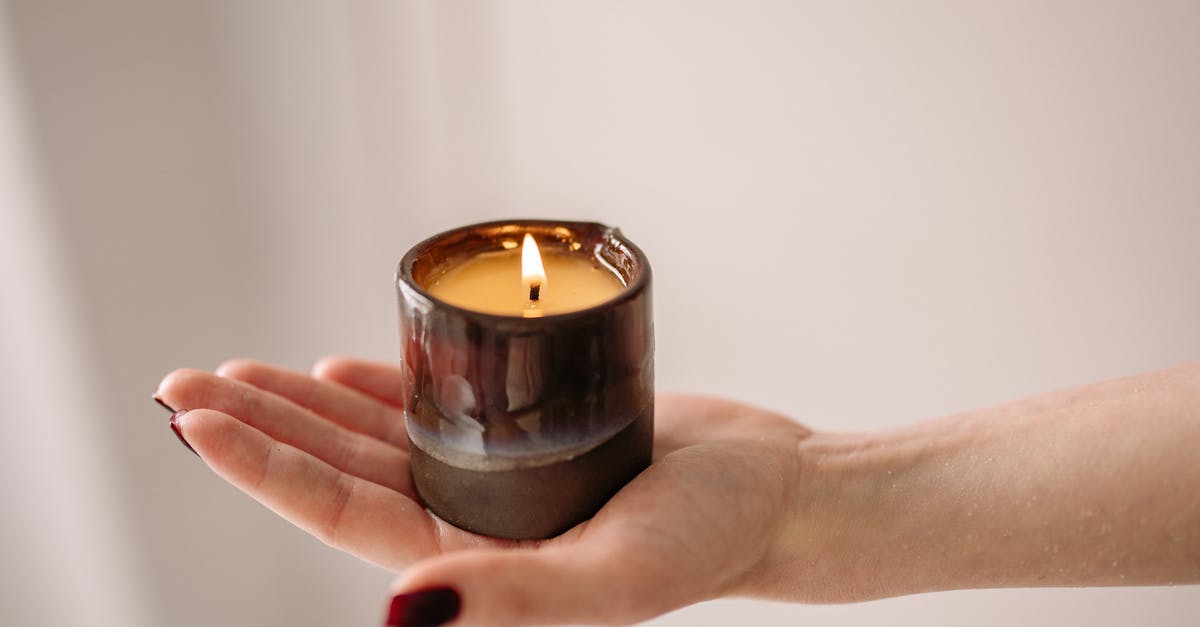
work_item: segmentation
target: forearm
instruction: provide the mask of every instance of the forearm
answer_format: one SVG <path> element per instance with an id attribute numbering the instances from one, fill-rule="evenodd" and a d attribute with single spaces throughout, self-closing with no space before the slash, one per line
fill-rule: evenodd
<path id="1" fill-rule="evenodd" d="M 801 471 L 823 478 L 795 499 L 796 519 L 809 521 L 794 527 L 783 556 L 770 566 L 781 576 L 763 588 L 767 595 L 788 598 L 788 590 L 824 590 L 823 601 L 854 600 L 945 589 L 988 587 L 1159 584 L 1200 582 L 1200 363 L 1169 370 L 1050 394 L 873 436 L 815 436 L 801 446 Z"/>

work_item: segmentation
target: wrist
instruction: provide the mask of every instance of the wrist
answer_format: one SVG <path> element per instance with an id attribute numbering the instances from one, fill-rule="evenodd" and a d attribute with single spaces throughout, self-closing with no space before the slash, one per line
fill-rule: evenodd
<path id="1" fill-rule="evenodd" d="M 844 602 L 939 590 L 986 587 L 1160 584 L 1200 581 L 1199 506 L 1193 497 L 1200 474 L 1192 460 L 1200 428 L 1193 409 L 1200 385 L 1200 367 L 1192 366 L 1065 390 L 884 433 L 861 435 L 813 434 L 796 447 L 785 521 L 761 564 L 751 594 L 789 600 Z"/>
<path id="2" fill-rule="evenodd" d="M 815 433 L 797 446 L 791 491 L 778 538 L 764 558 L 753 595 L 808 602 L 852 602 L 943 589 L 954 557 L 946 548 L 968 532 L 960 526 L 961 518 L 953 512 L 951 459 L 958 448 L 957 438 L 934 434 L 921 428 L 897 432 L 857 435 Z"/>

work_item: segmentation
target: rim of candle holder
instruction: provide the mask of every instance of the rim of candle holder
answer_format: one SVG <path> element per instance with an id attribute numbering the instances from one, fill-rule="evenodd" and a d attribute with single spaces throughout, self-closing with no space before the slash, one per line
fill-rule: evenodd
<path id="1" fill-rule="evenodd" d="M 544 325 L 548 321 L 558 321 L 594 315 L 635 298 L 650 284 L 652 270 L 648 259 L 644 252 L 621 232 L 619 228 L 592 221 L 565 221 L 545 219 L 513 219 L 483 222 L 450 229 L 427 238 L 415 245 L 403 256 L 398 265 L 395 280 L 398 287 L 411 292 L 429 305 L 452 311 L 461 316 L 505 327 L 534 328 Z M 619 293 L 608 299 L 581 309 L 544 315 L 534 318 L 484 312 L 456 305 L 434 296 L 416 278 L 413 271 L 416 264 L 436 247 L 449 245 L 457 239 L 469 241 L 469 234 L 482 234 L 491 231 L 489 235 L 478 237 L 482 241 L 498 241 L 504 236 L 521 234 L 525 232 L 554 236 L 553 243 L 564 243 L 591 243 L 592 248 L 585 256 L 604 264 L 624 283 Z M 627 283 L 620 269 L 615 267 L 596 253 L 609 241 L 616 241 L 634 263 L 635 269 Z M 594 232 L 596 236 L 571 238 L 571 236 Z M 501 245 L 496 251 L 505 249 Z"/>

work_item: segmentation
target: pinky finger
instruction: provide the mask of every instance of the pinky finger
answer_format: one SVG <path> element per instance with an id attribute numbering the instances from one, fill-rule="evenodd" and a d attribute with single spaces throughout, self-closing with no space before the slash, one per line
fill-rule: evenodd
<path id="1" fill-rule="evenodd" d="M 434 554 L 437 548 L 435 524 L 419 504 L 396 491 L 345 473 L 301 450 L 273 439 L 262 432 L 226 414 L 212 410 L 199 409 L 186 412 L 176 418 L 176 424 L 182 437 L 217 474 L 287 520 L 329 545 L 386 568 L 398 571 L 414 561 Z"/>

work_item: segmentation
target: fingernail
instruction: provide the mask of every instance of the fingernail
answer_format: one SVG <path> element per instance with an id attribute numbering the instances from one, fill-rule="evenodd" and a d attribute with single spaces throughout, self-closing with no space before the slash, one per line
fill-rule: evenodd
<path id="1" fill-rule="evenodd" d="M 155 402 L 173 414 L 176 410 L 165 403 L 162 398 L 156 394 L 152 396 L 152 397 Z"/>
<path id="2" fill-rule="evenodd" d="M 437 587 L 396 595 L 391 602 L 386 627 L 433 627 L 445 625 L 457 617 L 461 608 L 460 597 L 454 589 L 449 587 Z"/>
<path id="3" fill-rule="evenodd" d="M 195 450 L 187 441 L 183 435 L 178 423 L 178 418 L 187 412 L 188 410 L 184 409 L 173 413 L 169 421 L 170 427 L 180 442 L 189 450 L 193 453 L 199 456 Z"/>

